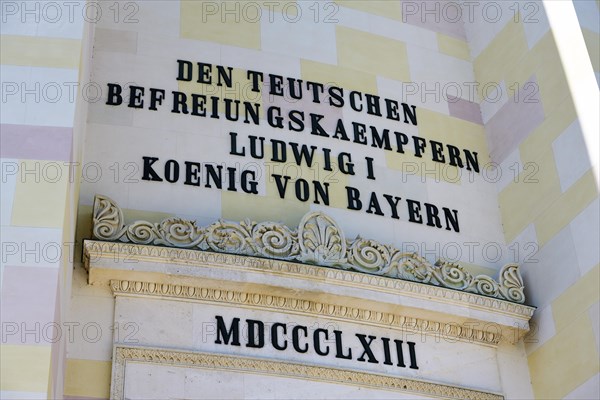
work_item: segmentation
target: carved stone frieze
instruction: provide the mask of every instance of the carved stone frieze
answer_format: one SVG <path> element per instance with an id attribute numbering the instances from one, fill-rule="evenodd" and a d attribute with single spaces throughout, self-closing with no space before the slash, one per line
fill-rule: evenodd
<path id="1" fill-rule="evenodd" d="M 517 264 L 508 264 L 501 269 L 498 282 L 487 275 L 473 276 L 460 265 L 440 260 L 432 265 L 424 258 L 414 253 L 404 253 L 391 246 L 358 237 L 353 240 L 346 239 L 342 231 L 332 218 L 320 212 L 312 212 L 305 215 L 296 229 L 291 229 L 281 223 L 267 222 L 258 223 L 247 220 L 237 223 L 220 220 L 206 227 L 197 227 L 196 222 L 179 218 L 168 218 L 159 223 L 137 221 L 126 225 L 121 210 L 115 202 L 105 196 L 97 195 L 94 202 L 93 219 L 93 236 L 100 240 L 149 245 L 157 245 L 259 257 L 306 263 L 417 282 L 519 303 L 525 303 L 524 286 Z"/>
<path id="2" fill-rule="evenodd" d="M 137 347 L 126 347 L 116 346 L 114 352 L 114 359 L 111 389 L 111 399 L 120 400 L 124 399 L 125 375 L 125 367 L 127 363 L 148 363 L 161 365 L 178 366 L 216 370 L 224 370 L 275 376 L 282 376 L 294 378 L 341 384 L 345 384 L 404 393 L 411 393 L 427 397 L 444 398 L 448 399 L 499 400 L 504 399 L 501 395 L 464 388 L 404 378 L 333 368 L 308 365 L 217 354 L 212 354 Z"/>
<path id="3" fill-rule="evenodd" d="M 270 309 L 288 314 L 292 313 L 308 315 L 395 329 L 406 332 L 424 334 L 434 336 L 439 340 L 458 341 L 496 346 L 502 338 L 502 327 L 490 323 L 486 325 L 490 330 L 477 329 L 467 325 L 462 326 L 456 323 L 446 323 L 419 318 L 410 317 L 388 312 L 384 312 L 355 307 L 339 305 L 303 299 L 259 293 L 232 290 L 197 287 L 176 284 L 121 280 L 110 280 L 110 286 L 114 295 L 152 296 L 200 301 L 220 304 L 237 305 L 244 307 L 259 307 L 263 309 Z"/>

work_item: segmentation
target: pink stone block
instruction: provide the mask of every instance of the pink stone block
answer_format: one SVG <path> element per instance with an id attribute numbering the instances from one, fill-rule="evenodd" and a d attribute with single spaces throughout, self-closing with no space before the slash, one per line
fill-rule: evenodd
<path id="1" fill-rule="evenodd" d="M 408 24 L 421 27 L 432 31 L 437 32 L 461 39 L 466 39 L 466 35 L 462 18 L 464 10 L 459 9 L 459 3 L 439 1 L 403 1 L 402 10 L 402 21 Z"/>
<path id="2" fill-rule="evenodd" d="M 0 127 L 0 156 L 4 158 L 67 161 L 71 160 L 72 136 L 72 128 L 23 125 L 2 124 Z"/>
<path id="3" fill-rule="evenodd" d="M 56 321 L 56 307 L 58 276 L 58 269 L 45 267 L 11 266 L 5 266 L 3 275 L 0 310 L 0 318 L 5 329 L 8 325 L 19 330 L 16 334 L 5 335 L 6 344 L 50 345 L 52 342 L 45 339 L 53 339 L 54 334 L 50 325 Z M 30 333 L 24 335 L 25 329 Z"/>
<path id="4" fill-rule="evenodd" d="M 539 91 L 536 92 L 537 84 L 534 75 L 529 81 L 524 84 L 523 88 L 508 100 L 488 122 L 485 127 L 489 146 L 491 159 L 499 164 L 537 127 L 542 123 L 545 117 L 543 105 L 539 97 Z"/>
<path id="5" fill-rule="evenodd" d="M 448 103 L 449 111 L 451 116 L 455 117 L 475 123 L 483 126 L 483 123 L 480 109 L 479 104 L 465 100 L 461 98 L 457 98 L 452 96 L 448 96 Z"/>

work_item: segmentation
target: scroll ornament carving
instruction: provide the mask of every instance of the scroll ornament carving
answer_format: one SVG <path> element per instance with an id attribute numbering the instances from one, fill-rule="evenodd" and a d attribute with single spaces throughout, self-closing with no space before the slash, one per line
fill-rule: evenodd
<path id="1" fill-rule="evenodd" d="M 96 195 L 93 212 L 93 236 L 100 240 L 149 245 L 158 245 L 278 259 L 331 267 L 411 281 L 478 294 L 519 303 L 525 303 L 524 286 L 517 264 L 508 264 L 501 269 L 498 281 L 484 275 L 474 276 L 458 264 L 440 260 L 433 265 L 417 254 L 402 252 L 391 246 L 358 237 L 353 240 L 346 239 L 341 229 L 332 218 L 320 212 L 310 212 L 303 217 L 297 229 L 293 230 L 280 223 L 270 222 L 255 223 L 248 220 L 237 223 L 220 220 L 206 227 L 199 227 L 196 222 L 179 218 L 168 218 L 157 224 L 140 220 L 126 225 L 121 208 L 106 196 Z"/>

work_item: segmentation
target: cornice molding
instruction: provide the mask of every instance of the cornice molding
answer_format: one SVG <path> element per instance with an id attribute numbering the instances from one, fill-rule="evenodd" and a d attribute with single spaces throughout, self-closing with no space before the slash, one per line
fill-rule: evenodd
<path id="1" fill-rule="evenodd" d="M 476 329 L 454 323 L 445 323 L 426 319 L 403 316 L 395 313 L 377 311 L 363 308 L 339 305 L 323 302 L 269 294 L 222 289 L 218 289 L 166 283 L 160 283 L 126 280 L 110 280 L 110 286 L 114 296 L 143 296 L 179 299 L 237 306 L 248 308 L 268 309 L 289 314 L 297 314 L 374 326 L 427 335 L 451 342 L 458 341 L 470 343 L 476 343 L 489 346 L 496 346 L 502 338 L 502 330 L 498 325 L 488 324 L 489 330 Z"/>
<path id="2" fill-rule="evenodd" d="M 446 304 L 450 304 L 504 315 L 523 322 L 523 334 L 528 330 L 527 322 L 533 314 L 534 308 L 528 306 L 466 292 L 381 276 L 377 276 L 330 268 L 270 259 L 176 248 L 94 241 L 84 241 L 84 263 L 87 269 L 102 268 L 105 262 L 113 263 L 119 261 L 130 267 L 130 262 L 148 262 L 169 265 L 188 265 L 194 267 L 216 268 L 235 271 L 256 271 L 273 273 L 278 275 L 321 282 L 330 282 L 336 285 L 406 296 Z"/>
<path id="3" fill-rule="evenodd" d="M 502 400 L 503 396 L 496 394 L 411 379 L 326 367 L 304 365 L 300 364 L 233 356 L 136 347 L 126 347 L 115 345 L 114 352 L 111 391 L 111 399 L 118 400 L 124 399 L 125 367 L 128 362 L 137 362 L 164 365 L 170 365 L 194 368 L 234 371 L 264 375 L 296 378 L 316 381 L 359 386 L 439 398 L 454 399 L 491 400 Z"/>
<path id="4" fill-rule="evenodd" d="M 96 195 L 94 203 L 93 214 L 93 237 L 104 241 L 163 246 L 259 257 L 284 261 L 293 261 L 350 271 L 354 271 L 373 276 L 383 276 L 407 282 L 416 282 L 453 290 L 521 304 L 525 302 L 524 287 L 518 264 L 508 264 L 499 271 L 499 282 L 486 275 L 473 276 L 460 265 L 440 260 L 433 265 L 416 253 L 404 253 L 394 247 L 358 237 L 353 240 L 346 239 L 335 220 L 321 212 L 312 212 L 305 215 L 296 229 L 291 229 L 283 224 L 272 222 L 252 222 L 248 220 L 237 223 L 220 220 L 206 227 L 198 227 L 194 221 L 177 218 L 168 218 L 157 224 L 141 220 L 126 225 L 121 208 L 107 196 Z"/>

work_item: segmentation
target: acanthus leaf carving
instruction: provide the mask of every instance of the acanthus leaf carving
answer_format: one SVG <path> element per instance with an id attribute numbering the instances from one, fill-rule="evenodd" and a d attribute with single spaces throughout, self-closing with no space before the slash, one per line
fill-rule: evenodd
<path id="1" fill-rule="evenodd" d="M 131 242 L 137 244 L 154 244 L 159 245 L 164 244 L 168 244 L 168 242 L 164 240 L 161 240 L 161 236 L 156 225 L 145 221 L 137 221 L 127 226 L 126 236 L 122 237 L 121 241 L 127 242 Z"/>
<path id="2" fill-rule="evenodd" d="M 368 240 L 358 237 L 349 245 L 348 256 L 348 265 L 354 266 L 354 269 L 361 272 L 380 275 L 387 275 L 392 267 L 391 260 L 391 253 L 389 247 L 372 240 Z"/>
<path id="3" fill-rule="evenodd" d="M 95 198 L 93 212 L 93 234 L 96 238 L 109 241 L 114 241 L 120 239 L 126 231 L 123 215 L 121 209 L 108 197 L 97 195 Z"/>
<path id="4" fill-rule="evenodd" d="M 252 234 L 252 238 L 257 247 L 258 255 L 265 257 L 286 260 L 293 260 L 298 257 L 300 249 L 297 236 L 297 232 L 290 230 L 287 226 L 271 222 L 262 222 L 254 227 Z"/>
<path id="5" fill-rule="evenodd" d="M 208 248 L 213 251 L 246 255 L 256 254 L 256 249 L 253 243 L 251 233 L 253 225 L 250 221 L 244 221 L 238 224 L 232 223 L 227 221 L 219 220 L 206 228 L 206 240 Z"/>
<path id="6" fill-rule="evenodd" d="M 204 230 L 197 226 L 195 221 L 191 221 L 178 218 L 170 218 L 164 220 L 159 224 L 157 233 L 160 238 L 157 244 L 171 245 L 173 246 L 185 248 L 191 248 L 195 247 L 206 238 Z"/>

